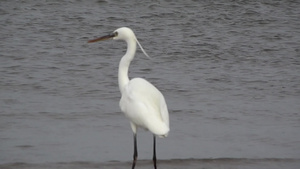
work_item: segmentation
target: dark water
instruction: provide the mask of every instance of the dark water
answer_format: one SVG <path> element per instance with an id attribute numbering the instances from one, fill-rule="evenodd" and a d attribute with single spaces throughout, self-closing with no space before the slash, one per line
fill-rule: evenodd
<path id="1" fill-rule="evenodd" d="M 144 77 L 157 86 L 165 96 L 169 107 L 171 131 L 167 138 L 158 140 L 158 157 L 165 168 L 176 168 L 177 163 L 187 164 L 194 168 L 200 163 L 216 168 L 223 164 L 231 168 L 240 168 L 223 159 L 230 159 L 242 166 L 253 168 L 246 162 L 252 159 L 259 159 L 252 163 L 269 168 L 283 164 L 284 168 L 293 168 L 299 164 L 300 150 L 300 21 L 300 3 L 296 1 L 176 1 L 89 1 L 72 0 L 58 1 L 4 1 L 0 2 L 0 132 L 0 163 L 2 167 L 23 168 L 71 168 L 84 166 L 112 163 L 120 168 L 130 164 L 132 157 L 132 133 L 128 121 L 119 110 L 118 103 L 120 96 L 117 83 L 117 71 L 118 63 L 125 50 L 124 42 L 107 41 L 95 44 L 86 44 L 87 40 L 110 32 L 121 26 L 131 27 L 148 54 L 155 59 L 149 60 L 139 51 L 130 68 L 130 77 Z M 139 158 L 141 167 L 151 162 L 152 152 L 152 134 L 140 130 L 138 137 Z M 219 159 L 218 163 L 203 159 Z"/>

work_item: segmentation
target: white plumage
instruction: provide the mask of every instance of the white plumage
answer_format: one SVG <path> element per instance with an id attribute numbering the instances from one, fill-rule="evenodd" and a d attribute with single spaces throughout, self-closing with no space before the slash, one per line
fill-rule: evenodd
<path id="1" fill-rule="evenodd" d="M 141 127 L 150 130 L 154 134 L 160 136 L 167 136 L 169 129 L 169 119 L 167 107 L 164 97 L 158 89 L 150 83 L 144 79 L 140 78 L 135 78 L 130 81 L 124 88 L 120 102 L 120 108 L 131 121 L 131 126 L 134 133 L 136 133 L 136 127 Z"/>
<path id="2" fill-rule="evenodd" d="M 128 75 L 128 71 L 130 64 L 133 59 L 135 55 L 136 49 L 136 44 L 138 44 L 146 56 L 149 57 L 140 44 L 137 39 L 131 28 L 123 27 L 116 30 L 112 33 L 108 35 L 89 41 L 89 42 L 93 42 L 110 39 L 118 40 L 122 40 L 126 41 L 127 45 L 127 49 L 126 53 L 122 58 L 119 64 L 118 78 L 120 93 L 121 91 L 120 107 L 122 111 L 129 120 L 134 134 L 134 158 L 132 166 L 132 169 L 134 169 L 137 158 L 137 143 L 136 138 L 137 128 L 139 127 L 143 128 L 152 132 L 154 136 L 153 139 L 153 156 L 154 168 L 156 169 L 156 146 L 155 135 L 162 137 L 167 137 L 169 130 L 169 117 L 167 105 L 165 101 L 164 97 L 160 91 L 153 85 L 146 80 L 142 78 L 135 78 L 129 81 Z"/>

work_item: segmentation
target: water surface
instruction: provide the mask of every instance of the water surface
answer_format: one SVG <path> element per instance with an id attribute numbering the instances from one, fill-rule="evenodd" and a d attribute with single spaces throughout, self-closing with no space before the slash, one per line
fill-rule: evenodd
<path id="1" fill-rule="evenodd" d="M 126 2 L 110 1 L 85 1 L 68 0 L 64 1 L 0 1 L 0 8 L 0 77 L 0 163 L 4 166 L 13 167 L 20 164 L 20 168 L 56 168 L 61 163 L 79 166 L 78 162 L 86 162 L 86 169 L 90 165 L 115 161 L 121 167 L 131 162 L 133 149 L 132 132 L 128 121 L 120 111 L 118 105 L 120 94 L 118 90 L 117 77 L 118 63 L 126 48 L 124 42 L 109 41 L 93 44 L 86 44 L 87 40 L 109 33 L 121 26 L 127 26 L 133 29 L 144 48 L 153 59 L 149 60 L 139 50 L 130 68 L 130 77 L 142 77 L 147 79 L 161 90 L 169 106 L 171 131 L 167 139 L 158 139 L 157 155 L 163 165 L 175 159 L 187 160 L 187 164 L 204 164 L 203 159 L 235 159 L 242 164 L 246 164 L 247 159 L 260 159 L 271 165 L 281 166 L 274 161 L 282 159 L 295 159 L 299 165 L 300 149 L 300 61 L 299 48 L 300 44 L 299 1 L 220 1 L 216 2 L 204 1 L 159 1 L 143 2 L 131 0 Z M 152 134 L 140 130 L 138 137 L 139 158 L 141 164 L 151 162 L 152 152 Z M 197 159 L 191 163 L 188 159 Z"/>

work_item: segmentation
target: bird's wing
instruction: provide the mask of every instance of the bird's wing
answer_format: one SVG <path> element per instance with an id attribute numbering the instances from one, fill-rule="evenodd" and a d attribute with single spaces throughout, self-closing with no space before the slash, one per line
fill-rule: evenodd
<path id="1" fill-rule="evenodd" d="M 134 103 L 138 103 L 143 104 L 148 111 L 147 113 L 149 113 L 149 117 L 152 117 L 157 118 L 163 122 L 169 130 L 169 118 L 167 106 L 164 97 L 158 89 L 150 83 L 144 79 L 140 78 L 135 78 L 131 80 L 130 81 L 128 85 L 127 84 L 126 95 L 132 100 L 131 104 Z M 144 112 L 139 112 L 142 113 Z"/>
<path id="2" fill-rule="evenodd" d="M 169 127 L 169 117 L 168 108 L 164 98 L 162 94 L 161 102 L 160 107 L 161 105 L 160 110 L 160 112 L 163 120 L 165 124 Z"/>

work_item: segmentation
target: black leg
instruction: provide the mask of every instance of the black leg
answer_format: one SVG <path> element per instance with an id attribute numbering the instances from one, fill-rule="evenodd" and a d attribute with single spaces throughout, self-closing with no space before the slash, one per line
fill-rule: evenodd
<path id="1" fill-rule="evenodd" d="M 137 147 L 137 137 L 135 132 L 134 137 L 134 151 L 133 158 L 132 169 L 134 169 L 136 164 L 137 156 L 138 158 Z"/>
<path id="2" fill-rule="evenodd" d="M 154 134 L 153 137 L 153 159 L 154 169 L 157 169 L 156 162 L 156 138 Z"/>

